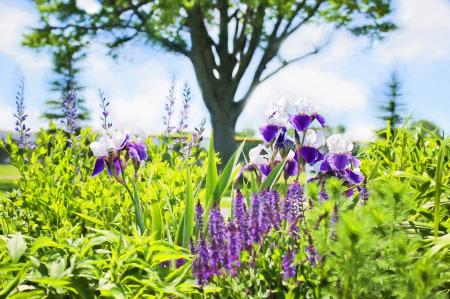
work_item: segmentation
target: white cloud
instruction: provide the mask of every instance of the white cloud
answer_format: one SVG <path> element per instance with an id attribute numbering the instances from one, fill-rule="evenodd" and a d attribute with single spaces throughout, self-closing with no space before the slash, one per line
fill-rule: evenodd
<path id="1" fill-rule="evenodd" d="M 15 111 L 15 107 L 9 106 L 2 106 L 1 109 L 2 114 L 0 118 L 0 131 L 10 131 L 14 129 L 16 121 L 14 117 Z M 40 117 L 41 111 L 34 109 L 28 109 L 27 106 L 25 111 L 28 116 L 27 120 L 25 122 L 27 126 L 33 131 L 38 131 L 42 127 L 46 126 L 46 122 Z"/>
<path id="2" fill-rule="evenodd" d="M 28 28 L 37 23 L 38 19 L 35 13 L 30 10 L 9 4 L 14 2 L 6 2 L 0 12 L 0 26 L 1 30 L 0 47 L 0 53 L 10 56 L 12 60 L 16 61 L 20 66 L 23 73 L 27 73 L 35 71 L 41 71 L 44 69 L 49 69 L 51 65 L 49 58 L 41 55 L 37 55 L 33 50 L 22 47 L 21 43 L 23 39 L 23 34 Z"/>
<path id="3" fill-rule="evenodd" d="M 448 59 L 450 52 L 450 2 L 443 0 L 403 0 L 398 2 L 397 15 L 396 21 L 400 28 L 389 35 L 386 41 L 377 45 L 376 50 L 376 54 L 386 63 L 395 63 L 399 61 L 408 62 L 430 63 L 437 60 Z"/>
<path id="4" fill-rule="evenodd" d="M 111 119 L 116 127 L 131 132 L 161 133 L 164 129 L 163 120 L 166 98 L 172 79 L 172 74 L 167 66 L 160 61 L 175 60 L 182 66 L 176 74 L 176 109 L 173 119 L 172 125 L 176 124 L 181 107 L 183 83 L 188 77 L 190 85 L 195 84 L 195 80 L 189 72 L 189 65 L 184 61 L 170 54 L 152 57 L 147 55 L 126 61 L 115 61 L 104 55 L 103 47 L 95 46 L 85 63 L 89 67 L 85 69 L 83 78 L 86 83 L 86 96 L 88 108 L 92 111 L 92 124 L 96 129 L 101 127 L 99 118 L 100 112 L 97 88 L 101 88 L 105 93 L 106 98 L 111 102 Z M 195 86 L 191 86 L 192 96 L 189 118 L 190 129 L 200 121 L 207 114 Z M 133 55 L 132 49 L 128 55 Z"/>
<path id="5" fill-rule="evenodd" d="M 77 0 L 77 7 L 84 10 L 88 13 L 93 14 L 98 12 L 101 8 L 101 4 L 96 0 Z"/>
<path id="6" fill-rule="evenodd" d="M 263 121 L 262 117 L 270 102 L 274 99 L 281 96 L 287 96 L 295 99 L 305 97 L 310 99 L 320 106 L 324 114 L 330 114 L 337 113 L 354 109 L 362 109 L 367 105 L 368 92 L 364 84 L 356 82 L 352 80 L 344 78 L 335 73 L 324 70 L 318 67 L 292 65 L 259 87 L 252 96 L 249 103 L 239 121 L 239 128 L 254 128 L 260 125 Z M 255 124 L 255 120 L 259 120 L 260 124 Z"/>

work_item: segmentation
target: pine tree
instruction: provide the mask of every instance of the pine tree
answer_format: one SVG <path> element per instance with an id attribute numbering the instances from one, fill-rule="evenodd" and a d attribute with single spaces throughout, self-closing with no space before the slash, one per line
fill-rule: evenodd
<path id="1" fill-rule="evenodd" d="M 379 119 L 383 120 L 385 123 L 389 123 L 391 128 L 391 132 L 395 132 L 395 127 L 400 124 L 405 120 L 402 116 L 402 112 L 404 111 L 406 105 L 401 99 L 402 95 L 401 88 L 401 83 L 396 72 L 392 72 L 389 80 L 386 84 L 386 90 L 384 93 L 385 98 L 379 106 L 380 113 Z"/>
<path id="2" fill-rule="evenodd" d="M 65 96 L 71 91 L 76 91 L 79 95 L 82 88 L 77 81 L 77 77 L 80 71 L 79 67 L 77 66 L 78 62 L 86 55 L 81 52 L 81 45 L 67 43 L 64 47 L 61 47 L 53 53 L 53 70 L 56 78 L 51 83 L 51 91 L 55 94 L 54 98 L 47 100 L 46 103 L 48 110 L 43 115 L 47 120 L 59 121 L 63 119 L 64 115 L 61 109 Z M 82 97 L 78 96 L 77 103 L 77 119 L 81 121 L 89 119 L 89 113 L 87 109 L 84 105 L 85 101 Z"/>

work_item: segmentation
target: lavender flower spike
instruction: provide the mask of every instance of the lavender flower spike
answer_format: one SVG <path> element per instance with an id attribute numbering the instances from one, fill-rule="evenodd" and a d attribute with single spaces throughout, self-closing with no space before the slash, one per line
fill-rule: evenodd
<path id="1" fill-rule="evenodd" d="M 99 96 L 101 100 L 100 107 L 102 109 L 102 113 L 101 120 L 103 124 L 102 123 L 102 127 L 107 133 L 108 129 L 112 127 L 112 123 L 108 122 L 108 117 L 109 113 L 108 109 L 110 104 L 110 102 L 106 100 L 106 98 L 104 95 L 103 91 L 100 89 L 97 91 L 99 92 Z"/>
<path id="2" fill-rule="evenodd" d="M 29 140 L 31 135 L 30 133 L 30 129 L 26 126 L 25 122 L 28 116 L 25 112 L 24 97 L 24 81 L 23 79 L 19 86 L 19 90 L 17 91 L 16 98 L 16 114 L 13 115 L 16 119 L 15 126 L 15 131 L 19 133 L 18 144 L 19 148 L 29 148 L 30 146 Z"/>
<path id="3" fill-rule="evenodd" d="M 203 215 L 204 211 L 203 207 L 200 202 L 201 201 L 198 201 L 195 207 L 195 217 L 197 228 L 199 231 L 200 235 L 203 235 Z"/>
<path id="4" fill-rule="evenodd" d="M 61 108 L 64 115 L 64 120 L 63 118 L 62 122 L 65 126 L 65 129 L 67 133 L 73 134 L 76 132 L 77 128 L 77 123 L 76 125 L 77 117 L 77 95 L 75 91 L 73 90 L 69 90 L 66 94 L 64 101 L 62 102 L 62 106 Z"/>

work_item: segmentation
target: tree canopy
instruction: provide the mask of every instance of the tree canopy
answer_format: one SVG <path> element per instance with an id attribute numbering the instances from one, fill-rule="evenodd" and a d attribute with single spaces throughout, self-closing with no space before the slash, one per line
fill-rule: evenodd
<path id="1" fill-rule="evenodd" d="M 388 32 L 396 28 L 390 17 L 392 5 L 389 0 L 193 0 L 175 0 L 165 1 L 143 0 L 98 0 L 100 7 L 98 11 L 90 13 L 78 7 L 76 0 L 35 0 L 40 14 L 40 24 L 25 37 L 24 44 L 33 48 L 49 47 L 57 49 L 67 44 L 83 45 L 79 49 L 83 52 L 94 38 L 108 47 L 110 56 L 118 55 L 117 49 L 131 42 L 137 41 L 185 56 L 192 62 L 204 102 L 210 112 L 216 146 L 225 158 L 229 157 L 234 149 L 235 124 L 255 88 L 290 64 L 317 53 L 323 45 L 319 45 L 305 53 L 300 53 L 295 57 L 288 58 L 280 56 L 280 47 L 292 34 L 308 23 L 331 23 L 336 29 L 346 28 L 356 35 L 363 35 L 375 39 L 381 39 Z M 244 75 L 250 78 L 246 86 L 242 86 Z"/>

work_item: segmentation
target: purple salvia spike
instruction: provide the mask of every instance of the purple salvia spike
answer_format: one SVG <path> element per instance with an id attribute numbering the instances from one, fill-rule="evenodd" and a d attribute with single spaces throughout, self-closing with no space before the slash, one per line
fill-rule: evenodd
<path id="1" fill-rule="evenodd" d="M 360 189 L 360 192 L 361 204 L 364 205 L 366 204 L 369 198 L 369 194 L 367 186 L 367 184 L 366 180 L 364 180 Z"/>
<path id="2" fill-rule="evenodd" d="M 237 190 L 236 193 L 234 201 L 233 217 L 239 230 L 241 240 L 244 242 L 249 239 L 248 222 L 248 214 L 245 203 L 244 198 L 240 190 Z"/>
<path id="3" fill-rule="evenodd" d="M 330 234 L 331 239 L 335 239 L 336 238 L 336 234 L 335 227 L 336 224 L 339 219 L 338 209 L 336 204 L 335 203 L 333 210 L 333 212 L 330 217 L 330 224 L 331 236 Z"/>
<path id="4" fill-rule="evenodd" d="M 220 211 L 219 207 L 215 206 L 211 210 L 210 214 L 209 229 L 209 233 L 211 244 L 210 265 L 212 273 L 216 274 L 220 274 L 220 270 L 226 263 L 226 234 L 224 221 Z"/>
<path id="5" fill-rule="evenodd" d="M 262 205 L 261 218 L 262 216 L 261 223 L 261 228 L 260 230 L 262 234 L 266 234 L 269 232 L 272 227 L 272 218 L 273 218 L 272 214 L 271 205 L 273 200 L 272 197 L 272 193 L 268 190 L 267 190 L 262 193 L 263 202 Z"/>
<path id="6" fill-rule="evenodd" d="M 315 267 L 317 265 L 321 258 L 316 249 L 314 246 L 312 239 L 310 235 L 308 235 L 308 245 L 306 249 L 306 252 L 307 258 L 310 263 L 312 267 Z"/>
<path id="7" fill-rule="evenodd" d="M 262 226 L 262 204 L 261 193 L 255 193 L 252 197 L 252 201 L 250 217 L 249 222 L 250 234 L 250 238 L 251 243 L 256 243 L 260 242 L 262 230 L 261 232 Z"/>
<path id="8" fill-rule="evenodd" d="M 198 201 L 195 207 L 195 214 L 196 224 L 200 234 L 201 236 L 203 233 L 203 214 L 204 210 L 200 202 L 201 201 Z"/>
<path id="9" fill-rule="evenodd" d="M 303 213 L 303 206 L 304 200 L 303 196 L 304 192 L 303 188 L 298 182 L 292 184 L 289 188 L 288 193 L 292 203 L 291 216 L 291 224 L 295 224 L 299 219 L 303 218 L 304 214 Z"/>
<path id="10" fill-rule="evenodd" d="M 278 229 L 281 221 L 280 216 L 280 195 L 277 191 L 273 190 L 275 191 L 271 191 L 272 196 L 271 197 L 270 209 L 271 213 L 271 222 L 275 229 Z"/>
<path id="11" fill-rule="evenodd" d="M 237 270 L 240 266 L 240 260 L 239 262 L 240 255 L 242 248 L 242 242 L 239 231 L 238 227 L 234 221 L 228 223 L 228 250 L 227 257 L 228 255 L 227 264 L 227 268 L 230 272 L 231 276 L 235 276 L 237 274 Z"/>
<path id="12" fill-rule="evenodd" d="M 204 286 L 207 283 L 212 274 L 209 264 L 210 264 L 209 257 L 210 256 L 209 252 L 208 245 L 204 237 L 201 237 L 197 249 L 197 256 L 193 263 L 193 273 L 197 280 L 198 285 Z"/>
<path id="13" fill-rule="evenodd" d="M 318 198 L 319 202 L 319 204 L 323 202 L 323 201 L 327 201 L 329 198 L 329 196 L 325 188 L 325 180 L 321 180 L 320 183 L 320 189 Z"/>
<path id="14" fill-rule="evenodd" d="M 295 252 L 291 249 L 289 249 L 286 254 L 286 255 L 283 256 L 282 261 L 283 278 L 284 280 L 288 280 L 290 278 L 295 277 L 297 271 L 296 267 L 294 263 Z"/>

